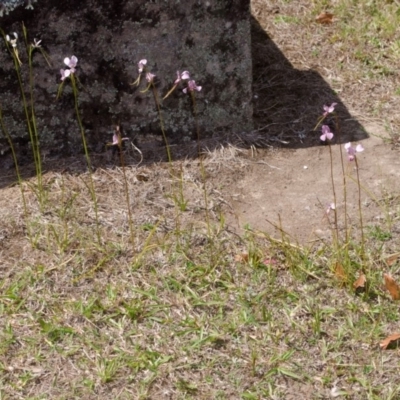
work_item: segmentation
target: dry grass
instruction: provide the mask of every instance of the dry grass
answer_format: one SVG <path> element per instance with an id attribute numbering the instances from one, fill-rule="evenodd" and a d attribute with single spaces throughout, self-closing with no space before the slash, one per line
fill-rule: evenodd
<path id="1" fill-rule="evenodd" d="M 2 175 L 0 237 L 0 399 L 317 399 L 336 398 L 386 400 L 399 398 L 398 350 L 380 351 L 379 342 L 398 329 L 398 307 L 382 286 L 382 272 L 398 273 L 399 259 L 388 264 L 387 257 L 399 244 L 400 197 L 390 191 L 379 201 L 389 217 L 369 229 L 364 254 L 358 241 L 346 243 L 340 250 L 320 241 L 307 248 L 289 243 L 284 232 L 279 239 L 249 229 L 242 237 L 225 225 L 225 216 L 232 211 L 225 196 L 249 167 L 255 146 L 311 146 L 314 142 L 311 132 L 323 104 L 335 97 L 318 74 L 301 72 L 313 66 L 344 100 L 339 108 L 345 138 L 365 134 L 346 131 L 359 124 L 352 119 L 347 126 L 345 102 L 353 115 L 379 115 L 394 133 L 399 133 L 399 115 L 393 112 L 399 85 L 393 61 L 398 59 L 395 2 L 363 2 L 357 9 L 351 0 L 332 2 L 332 9 L 338 20 L 334 25 L 326 27 L 313 24 L 314 17 L 325 7 L 325 1 L 253 1 L 253 14 L 292 63 L 282 70 L 284 59 L 270 41 L 267 48 L 268 60 L 255 55 L 255 93 L 259 95 L 257 118 L 260 130 L 236 138 L 238 147 L 231 145 L 210 152 L 204 159 L 206 185 L 197 160 L 130 166 L 126 170 L 134 228 L 133 244 L 129 229 L 125 187 L 121 167 L 98 168 L 93 176 L 99 207 L 100 245 L 95 234 L 96 221 L 83 162 L 67 160 L 64 172 L 47 172 L 43 181 L 47 197 L 43 208 L 38 207 L 34 178 L 26 180 L 22 186 L 27 200 L 28 215 L 24 215 L 20 187 L 7 185 L 14 177 Z M 362 270 L 367 276 L 367 290 L 354 292 L 353 283 Z M 255 25 L 255 47 L 263 48 L 265 39 Z M 337 259 L 344 259 L 343 273 L 338 274 Z M 139 163 L 137 153 L 130 161 Z M 269 136 L 263 135 L 267 124 Z M 204 192 L 209 202 L 206 210 Z"/>
<path id="2" fill-rule="evenodd" d="M 380 339 L 396 329 L 397 307 L 379 285 L 382 264 L 377 249 L 365 263 L 373 268 L 367 273 L 372 290 L 356 297 L 351 288 L 353 276 L 344 281 L 338 280 L 330 264 L 335 257 L 327 247 L 309 250 L 249 230 L 245 237 L 239 237 L 224 227 L 222 209 L 228 212 L 220 192 L 213 182 L 222 167 L 239 171 L 237 154 L 232 158 L 233 147 L 206 160 L 212 236 L 207 233 L 199 167 L 190 162 L 181 166 L 185 211 L 181 211 L 181 203 L 172 200 L 179 191 L 179 182 L 171 178 L 169 169 L 158 166 L 127 170 L 135 227 L 135 247 L 130 241 L 121 169 L 98 170 L 93 176 L 99 201 L 99 211 L 103 245 L 96 244 L 94 213 L 84 175 L 49 173 L 43 179 L 49 195 L 46 210 L 40 212 L 29 182 L 25 186 L 30 216 L 24 221 L 18 187 L 5 189 L 5 195 L 18 206 L 11 208 L 2 202 L 9 212 L 2 221 L 0 310 L 2 315 L 0 357 L 3 380 L 0 388 L 1 398 L 114 398 L 118 399 L 173 398 L 277 398 L 326 398 L 340 388 L 349 398 L 396 398 L 398 379 L 395 352 L 382 353 L 377 349 Z M 386 240 L 376 232 L 370 243 L 381 243 Z M 26 226 L 31 228 L 34 245 L 33 249 L 27 237 Z M 355 254 L 359 245 L 352 245 Z"/>

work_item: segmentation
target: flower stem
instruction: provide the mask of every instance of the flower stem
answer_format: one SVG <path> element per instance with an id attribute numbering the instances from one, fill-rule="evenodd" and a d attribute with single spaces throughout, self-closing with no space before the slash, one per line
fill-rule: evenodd
<path id="1" fill-rule="evenodd" d="M 363 221 L 362 210 L 361 191 L 361 187 L 359 173 L 359 168 L 356 154 L 354 157 L 356 168 L 357 175 L 358 195 L 359 216 L 360 221 L 361 241 L 361 250 L 363 258 L 364 256 L 364 249 L 365 241 L 364 234 Z"/>
<path id="2" fill-rule="evenodd" d="M 164 121 L 162 116 L 160 103 L 158 93 L 153 81 L 152 80 L 151 85 L 153 90 L 153 94 L 154 98 L 157 108 L 160 124 L 160 126 L 165 144 L 168 160 L 171 166 L 172 160 L 172 159 L 169 145 L 165 131 L 164 125 Z"/>
<path id="3" fill-rule="evenodd" d="M 340 158 L 342 171 L 343 181 L 343 187 L 344 209 L 344 221 L 345 237 L 345 241 L 346 245 L 348 244 L 349 240 L 348 224 L 347 203 L 347 188 L 346 175 L 344 163 L 343 158 L 343 151 L 341 145 L 341 133 L 339 121 L 338 117 L 335 113 L 335 121 L 336 131 L 338 139 L 340 154 Z"/>
<path id="4" fill-rule="evenodd" d="M 96 222 L 96 233 L 99 244 L 101 245 L 101 237 L 99 220 L 98 213 L 98 204 L 93 181 L 91 162 L 89 154 L 83 125 L 79 110 L 78 91 L 75 79 L 74 74 L 71 74 L 70 77 L 74 96 L 75 110 L 77 118 L 81 133 L 82 141 L 84 149 L 87 164 L 89 172 L 89 183 L 90 181 L 89 189 L 91 196 L 93 202 Z"/>
<path id="5" fill-rule="evenodd" d="M 332 150 L 330 142 L 328 141 L 330 156 L 330 161 L 331 179 L 333 196 L 334 200 L 334 204 L 335 206 L 333 210 L 335 212 L 334 213 L 335 235 L 334 240 L 336 248 L 338 248 L 339 244 L 339 231 L 337 213 L 337 207 L 336 194 L 334 178 L 333 167 L 333 161 Z"/>
<path id="6" fill-rule="evenodd" d="M 17 49 L 15 48 L 10 49 L 7 40 L 6 44 L 13 57 L 14 67 L 17 77 L 22 100 L 25 116 L 28 131 L 30 140 L 32 146 L 32 150 L 36 172 L 36 176 L 38 180 L 38 199 L 41 208 L 43 205 L 44 196 L 42 181 L 42 168 L 41 161 L 35 116 L 33 104 L 33 82 L 32 59 L 29 48 L 28 49 L 29 71 L 30 93 L 31 98 L 30 111 L 28 106 L 28 102 L 25 95 L 24 87 L 21 72 L 21 63 Z"/>
<path id="7" fill-rule="evenodd" d="M 39 140 L 34 106 L 33 89 L 33 71 L 32 58 L 33 48 L 28 44 L 27 39 L 25 27 L 24 28 L 24 33 L 27 49 L 28 56 L 29 74 L 30 105 L 31 123 L 32 132 L 31 139 L 33 152 L 36 156 L 35 165 L 36 165 L 38 184 L 38 188 L 40 195 L 40 199 L 42 202 L 44 193 L 43 194 L 42 171 L 42 165 Z"/>
<path id="8" fill-rule="evenodd" d="M 194 120 L 195 118 L 195 124 L 197 136 L 197 148 L 200 166 L 200 169 L 202 178 L 204 198 L 206 214 L 206 218 L 207 230 L 209 238 L 211 238 L 211 233 L 209 213 L 208 197 L 207 193 L 206 182 L 206 177 L 205 170 L 202 158 L 200 144 L 200 134 L 198 120 L 197 105 L 195 95 L 193 91 L 190 91 L 192 101 Z"/>
<path id="9" fill-rule="evenodd" d="M 29 239 L 31 243 L 32 247 L 34 247 L 34 244 L 30 226 L 28 222 L 28 213 L 27 204 L 24 191 L 22 184 L 23 181 L 20 172 L 17 158 L 14 146 L 10 135 L 5 126 L 2 115 L 2 111 L 0 107 L 0 125 L 1 129 L 9 144 L 11 150 L 18 182 L 20 188 L 23 204 L 24 214 L 26 226 L 28 233 Z"/>
<path id="10" fill-rule="evenodd" d="M 135 242 L 133 222 L 132 213 L 130 203 L 129 188 L 125 167 L 125 160 L 122 149 L 122 142 L 121 138 L 122 136 L 119 125 L 117 125 L 115 129 L 116 129 L 116 134 L 118 138 L 118 148 L 120 159 L 120 161 L 123 173 L 124 182 L 125 190 L 125 194 L 128 212 L 128 220 L 129 228 L 133 250 L 134 252 L 135 246 Z"/>

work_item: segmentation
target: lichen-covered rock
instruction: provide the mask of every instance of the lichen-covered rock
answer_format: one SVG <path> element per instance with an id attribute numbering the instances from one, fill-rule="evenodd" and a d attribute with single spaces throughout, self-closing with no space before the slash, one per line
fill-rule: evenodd
<path id="1" fill-rule="evenodd" d="M 22 35 L 22 22 L 26 26 L 30 42 L 39 39 L 51 62 L 50 68 L 39 51 L 35 51 L 33 57 L 34 99 L 41 146 L 55 152 L 70 153 L 81 149 L 79 129 L 75 115 L 73 94 L 67 78 L 62 96 L 57 100 L 57 92 L 60 81 L 60 69 L 65 67 L 63 59 L 75 55 L 78 59 L 75 75 L 80 81 L 79 106 L 91 150 L 99 151 L 110 138 L 114 123 L 121 124 L 126 135 L 139 141 L 146 134 L 160 135 L 160 126 L 152 92 L 141 93 L 147 84 L 143 76 L 140 88 L 132 85 L 138 75 L 138 60 L 147 59 L 147 69 L 156 75 L 155 81 L 161 98 L 174 84 L 177 71 L 188 70 L 198 85 L 202 86 L 201 92 L 196 92 L 198 120 L 201 135 L 208 136 L 221 131 L 244 131 L 252 128 L 251 86 L 252 72 L 250 42 L 250 21 L 249 0 L 187 0 L 183 1 L 139 0 L 39 0 L 31 10 L 16 6 L 31 4 L 22 0 L 0 0 L 4 11 L 12 11 L 0 18 L 0 25 L 5 33 L 18 32 L 18 49 L 22 64 L 21 69 L 27 94 L 29 81 L 27 58 Z M 12 137 L 23 146 L 28 137 L 17 79 L 11 57 L 4 45 L 0 55 L 0 85 L 3 119 Z M 182 92 L 182 85 L 161 103 L 164 122 L 169 139 L 177 143 L 196 139 L 196 132 L 190 96 Z"/>
<path id="2" fill-rule="evenodd" d="M 0 17 L 3 17 L 4 14 L 8 15 L 8 14 L 16 8 L 20 6 L 25 4 L 26 5 L 26 9 L 33 9 L 33 7 L 32 3 L 38 1 L 36 0 L 0 0 Z"/>

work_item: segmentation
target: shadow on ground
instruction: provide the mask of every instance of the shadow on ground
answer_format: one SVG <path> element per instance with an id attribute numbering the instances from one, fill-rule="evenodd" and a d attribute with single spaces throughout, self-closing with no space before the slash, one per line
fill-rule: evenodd
<path id="1" fill-rule="evenodd" d="M 267 148 L 271 147 L 294 148 L 302 148 L 321 145 L 320 138 L 320 130 L 314 131 L 315 125 L 322 113 L 324 104 L 337 103 L 338 122 L 332 116 L 324 120 L 336 134 L 335 143 L 361 140 L 367 137 L 364 129 L 351 115 L 339 98 L 321 76 L 313 70 L 296 70 L 259 24 L 255 18 L 251 17 L 254 105 L 254 130 L 250 132 L 230 132 L 206 134 L 199 144 L 203 150 L 209 151 L 229 145 L 245 149 L 250 147 Z M 132 143 L 124 142 L 126 153 L 125 160 L 128 165 L 148 164 L 167 161 L 167 154 L 162 137 L 155 135 L 137 136 Z M 66 158 L 61 155 L 43 154 L 43 172 L 50 170 L 78 174 L 88 170 L 83 153 Z M 12 155 L 6 139 L 0 138 L 0 188 L 17 182 Z M 15 145 L 23 178 L 29 178 L 35 174 L 29 143 L 26 140 Z M 198 156 L 198 143 L 194 141 L 187 143 L 181 143 L 175 137 L 170 143 L 173 160 L 192 158 Z M 115 150 L 108 148 L 105 143 L 102 151 L 91 154 L 93 168 L 107 167 L 120 165 L 120 158 Z M 337 132 L 336 126 L 340 126 L 340 132 Z"/>
<path id="2" fill-rule="evenodd" d="M 321 134 L 320 129 L 313 131 L 319 118 L 323 112 L 323 105 L 329 105 L 335 101 L 338 118 L 336 122 L 333 116 L 326 119 L 324 123 L 328 124 L 335 133 L 335 143 L 342 143 L 364 139 L 368 136 L 361 125 L 351 115 L 340 99 L 318 72 L 311 70 L 304 71 L 295 69 L 289 61 L 259 24 L 257 20 L 252 17 L 252 48 L 253 70 L 254 120 L 256 131 L 260 133 L 258 140 L 260 144 L 279 145 L 286 148 L 301 148 L 322 145 L 319 138 Z M 337 123 L 340 128 L 340 132 L 336 132 Z"/>

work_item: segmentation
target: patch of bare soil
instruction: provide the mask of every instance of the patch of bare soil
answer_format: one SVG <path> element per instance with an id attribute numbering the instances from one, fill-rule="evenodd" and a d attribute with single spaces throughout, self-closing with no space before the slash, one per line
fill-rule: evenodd
<path id="1" fill-rule="evenodd" d="M 313 148 L 291 149 L 264 152 L 259 156 L 249 161 L 249 166 L 245 174 L 232 187 L 230 196 L 234 214 L 228 221 L 239 230 L 247 224 L 254 229 L 268 232 L 274 236 L 281 236 L 279 228 L 283 229 L 290 239 L 304 244 L 317 238 L 329 239 L 334 218 L 332 212 L 327 213 L 330 204 L 334 202 L 331 175 L 331 163 L 329 146 L 321 145 Z M 372 226 L 389 219 L 396 210 L 391 210 L 388 202 L 390 192 L 395 191 L 400 175 L 400 164 L 398 149 L 385 143 L 378 135 L 385 135 L 383 128 L 375 124 L 365 125 L 371 136 L 362 142 L 366 151 L 357 154 L 361 184 L 361 202 L 364 225 Z M 347 192 L 347 212 L 349 223 L 354 227 L 359 226 L 359 195 L 355 163 L 348 161 L 344 147 L 342 146 Z M 339 145 L 331 145 L 333 160 L 332 169 L 336 194 L 336 209 L 339 216 L 339 227 L 344 230 L 344 212 L 345 208 L 343 176 Z M 400 234 L 400 225 L 396 228 Z"/>

